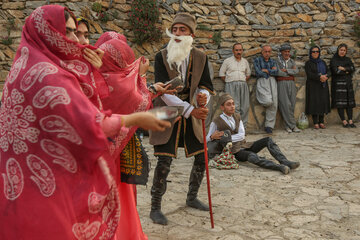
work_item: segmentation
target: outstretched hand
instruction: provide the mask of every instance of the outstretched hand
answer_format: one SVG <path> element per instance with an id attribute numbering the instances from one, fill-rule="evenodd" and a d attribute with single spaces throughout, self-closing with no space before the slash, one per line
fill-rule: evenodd
<path id="1" fill-rule="evenodd" d="M 159 82 L 153 85 L 158 93 L 160 93 L 160 95 L 165 94 L 170 94 L 172 95 L 176 93 L 177 91 L 177 89 L 169 89 L 171 86 L 171 84 L 167 84 L 167 85 L 163 83 Z"/>
<path id="2" fill-rule="evenodd" d="M 161 120 L 157 118 L 152 114 L 148 112 L 137 112 L 139 113 L 134 113 L 129 115 L 123 116 L 125 122 L 125 126 L 127 127 L 132 126 L 137 126 L 142 128 L 146 130 L 159 131 L 164 131 L 166 127 L 167 128 L 171 127 L 171 123 L 169 121 Z"/>

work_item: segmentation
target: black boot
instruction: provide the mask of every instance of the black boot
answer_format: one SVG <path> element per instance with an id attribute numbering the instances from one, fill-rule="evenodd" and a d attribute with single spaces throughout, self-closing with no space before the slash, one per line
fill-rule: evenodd
<path id="1" fill-rule="evenodd" d="M 255 153 L 250 153 L 248 156 L 248 157 L 247 161 L 260 167 L 267 169 L 276 170 L 281 172 L 286 175 L 287 174 L 291 171 L 290 170 L 288 166 L 280 164 L 277 164 L 272 161 L 266 159 L 262 157 L 260 157 Z"/>
<path id="2" fill-rule="evenodd" d="M 158 159 L 157 165 L 155 169 L 154 174 L 153 185 L 151 189 L 151 208 L 150 217 L 153 221 L 153 222 L 158 224 L 167 225 L 168 221 L 164 214 L 162 213 L 161 208 L 161 203 L 162 197 L 165 193 L 166 192 L 167 182 L 166 180 L 168 175 L 170 171 L 170 166 L 172 161 L 172 157 L 163 156 L 159 156 Z"/>
<path id="3" fill-rule="evenodd" d="M 268 146 L 267 147 L 270 153 L 279 163 L 287 166 L 291 169 L 295 169 L 299 167 L 301 163 L 297 162 L 289 161 L 281 151 L 277 144 L 270 138 L 268 142 Z"/>
<path id="4" fill-rule="evenodd" d="M 205 211 L 209 211 L 209 207 L 203 203 L 197 198 L 197 194 L 204 176 L 205 168 L 204 154 L 199 154 L 195 156 L 195 160 L 190 174 L 189 185 L 189 190 L 187 196 L 186 205 L 190 207 Z"/>

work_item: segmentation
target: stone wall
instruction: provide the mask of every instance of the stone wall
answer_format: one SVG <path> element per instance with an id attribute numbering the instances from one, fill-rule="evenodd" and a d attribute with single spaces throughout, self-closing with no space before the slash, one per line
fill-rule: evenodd
<path id="1" fill-rule="evenodd" d="M 358 69 L 354 77 L 354 85 L 358 106 L 360 105 L 360 49 L 357 44 L 353 31 L 353 23 L 356 15 L 360 8 L 360 0 L 275 0 L 271 1 L 253 0 L 190 0 L 186 1 L 170 0 L 158 0 L 161 16 L 158 24 L 164 29 L 170 28 L 172 17 L 181 9 L 196 16 L 198 24 L 195 43 L 205 45 L 206 51 L 215 71 L 214 85 L 218 93 L 222 92 L 224 87 L 222 82 L 218 77 L 218 71 L 224 59 L 232 55 L 231 49 L 234 42 L 241 42 L 245 50 L 244 56 L 250 61 L 261 52 L 261 44 L 268 43 L 273 47 L 273 55 L 276 56 L 280 43 L 289 42 L 296 51 L 296 62 L 300 69 L 300 73 L 296 81 L 298 91 L 296 109 L 295 113 L 296 117 L 304 110 L 305 82 L 304 63 L 308 58 L 309 40 L 311 39 L 322 48 L 321 55 L 328 63 L 339 43 L 347 43 L 349 47 L 349 53 Z M 154 43 L 146 43 L 140 46 L 133 44 L 133 34 L 129 26 L 128 15 L 131 1 L 124 0 L 102 1 L 103 8 L 110 13 L 110 21 L 105 23 L 97 19 L 96 14 L 90 10 L 92 5 L 95 1 L 89 0 L 82 1 L 78 0 L 49 0 L 45 1 L 3 0 L 0 4 L 0 35 L 2 39 L 7 36 L 7 26 L 12 23 L 8 20 L 14 17 L 14 25 L 11 29 L 10 36 L 15 42 L 9 46 L 0 43 L 0 81 L 2 85 L 7 75 L 21 37 L 21 28 L 26 17 L 37 7 L 48 3 L 64 5 L 79 15 L 85 16 L 91 20 L 91 37 L 93 42 L 105 31 L 113 30 L 125 34 L 137 56 L 145 55 L 153 62 L 155 54 L 167 41 L 165 33 L 161 41 Z M 251 108 L 248 129 L 259 129 L 263 127 L 264 114 L 263 109 L 257 102 L 255 98 L 255 80 L 252 76 L 249 82 L 251 94 Z M 334 110 L 327 118 L 327 122 L 331 123 L 340 122 L 337 114 Z M 211 37 L 215 34 L 221 34 L 221 41 L 218 46 Z M 359 106 L 355 109 L 354 119 L 359 120 L 360 116 Z M 150 68 L 149 81 L 153 81 L 153 64 Z M 281 126 L 281 118 L 278 117 L 277 127 Z"/>

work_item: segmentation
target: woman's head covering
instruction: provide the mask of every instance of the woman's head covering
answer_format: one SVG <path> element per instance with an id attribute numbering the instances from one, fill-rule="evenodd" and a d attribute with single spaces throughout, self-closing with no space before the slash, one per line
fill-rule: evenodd
<path id="1" fill-rule="evenodd" d="M 311 61 L 317 64 L 318 73 L 325 74 L 327 73 L 327 70 L 325 62 L 322 60 L 320 56 L 321 56 L 321 51 L 320 47 L 316 46 L 312 46 L 314 47 L 311 47 L 309 51 L 309 55 L 310 61 Z M 315 59 L 315 58 L 312 57 L 311 52 L 316 48 L 318 48 L 319 52 L 319 57 Z"/>
<path id="2" fill-rule="evenodd" d="M 57 5 L 48 5 L 37 8 L 26 20 L 22 34 L 22 38 L 9 74 L 5 83 L 0 111 L 0 170 L 4 178 L 4 184 L 0 184 L 1 199 L 0 204 L 0 211 L 8 213 L 0 215 L 0 221 L 5 222 L 12 226 L 21 226 L 21 231 L 17 231 L 12 228 L 5 228 L 1 233 L 4 239 L 42 239 L 79 239 L 85 236 L 89 238 L 102 235 L 109 240 L 114 234 L 119 218 L 119 207 L 116 188 L 107 184 L 103 169 L 108 168 L 113 175 L 115 168 L 113 161 L 106 157 L 107 141 L 100 125 L 101 118 L 100 109 L 101 105 L 97 93 L 92 67 L 82 56 L 83 46 L 66 38 L 66 24 L 64 14 L 65 8 Z M 103 218 L 104 206 L 111 206 L 111 210 L 107 208 L 107 217 Z M 103 159 L 102 169 L 98 163 L 98 159 Z M 36 224 L 28 224 L 33 221 L 36 215 Z"/>
<path id="3" fill-rule="evenodd" d="M 114 31 L 109 31 L 104 33 L 103 33 L 97 41 L 95 45 L 95 47 L 99 47 L 99 46 L 107 41 L 111 40 L 112 39 L 117 39 L 125 42 L 126 44 L 127 42 L 127 41 L 126 37 L 122 34 L 120 34 Z"/>
<path id="4" fill-rule="evenodd" d="M 88 21 L 88 20 L 83 17 L 78 17 L 76 18 L 77 22 L 78 25 L 82 23 L 84 23 L 86 26 L 89 32 L 90 30 L 90 25 Z"/>
<path id="5" fill-rule="evenodd" d="M 103 102 L 104 109 L 110 109 L 113 113 L 122 114 L 128 114 L 148 110 L 151 106 L 151 97 L 146 85 L 146 82 L 139 76 L 139 70 L 140 62 L 144 58 L 140 58 L 135 61 L 134 53 L 127 43 L 118 39 L 112 39 L 100 45 L 99 48 L 104 51 L 103 64 L 102 68 L 100 70 L 109 86 L 110 96 L 104 99 Z M 126 139 L 121 142 L 121 147 L 117 149 L 121 151 L 136 130 L 138 128 L 132 127 L 127 135 Z M 118 139 L 123 138 L 123 136 L 119 136 Z"/>
<path id="6" fill-rule="evenodd" d="M 309 56 L 310 60 L 314 60 L 314 59 L 311 54 L 312 50 L 316 48 L 318 48 L 319 52 L 319 57 L 316 59 L 320 59 L 321 57 L 321 50 L 319 46 L 312 46 L 309 51 Z"/>
<path id="7" fill-rule="evenodd" d="M 347 44 L 343 43 L 341 43 L 337 48 L 337 50 L 335 54 L 334 55 L 335 58 L 345 58 L 346 56 L 346 55 L 342 57 L 339 56 L 339 52 L 340 48 L 345 47 L 347 51 L 348 47 Z"/>

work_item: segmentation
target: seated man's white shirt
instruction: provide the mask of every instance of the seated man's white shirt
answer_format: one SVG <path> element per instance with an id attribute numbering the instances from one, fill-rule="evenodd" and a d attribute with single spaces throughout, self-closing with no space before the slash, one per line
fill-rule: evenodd
<path id="1" fill-rule="evenodd" d="M 233 142 L 237 142 L 241 141 L 245 139 L 245 131 L 244 126 L 242 120 L 240 120 L 239 128 L 237 133 L 231 135 L 232 141 Z M 234 130 L 236 125 L 235 120 L 233 117 L 234 116 L 227 116 L 226 114 L 222 113 L 220 116 L 226 123 L 229 126 Z M 216 131 L 218 130 L 217 125 L 213 122 L 211 122 L 208 133 L 206 139 L 207 142 L 211 141 L 211 140 L 210 136 Z"/>
<path id="2" fill-rule="evenodd" d="M 251 72 L 249 64 L 247 60 L 243 58 L 242 57 L 240 61 L 237 61 L 235 57 L 233 56 L 224 60 L 224 61 L 220 69 L 219 74 L 220 77 L 225 77 L 225 82 L 242 81 L 246 81 L 246 77 L 251 75 Z"/>

